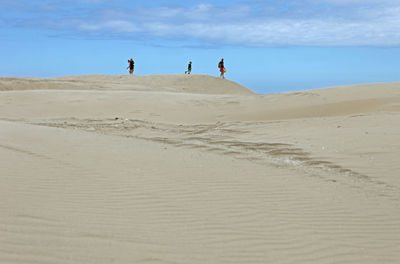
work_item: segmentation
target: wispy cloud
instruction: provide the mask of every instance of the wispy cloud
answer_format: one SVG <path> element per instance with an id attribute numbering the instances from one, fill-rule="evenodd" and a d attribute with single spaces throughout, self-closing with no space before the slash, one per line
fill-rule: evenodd
<path id="1" fill-rule="evenodd" d="M 125 32 L 130 33 L 135 32 L 139 32 L 140 30 L 135 24 L 129 21 L 121 20 L 109 20 L 104 22 L 98 23 L 92 23 L 82 22 L 80 21 L 76 23 L 78 25 L 76 25 L 79 30 L 92 31 L 96 31 L 107 30 L 117 32 Z"/>
<path id="2" fill-rule="evenodd" d="M 254 46 L 289 45 L 320 46 L 345 46 L 352 45 L 375 46 L 400 46 L 400 2 L 391 0 L 301 0 L 294 2 L 278 4 L 272 1 L 240 1 L 233 5 L 214 5 L 209 2 L 205 2 L 192 6 L 173 6 L 149 7 L 137 6 L 129 7 L 122 1 L 118 1 L 118 6 L 107 0 L 78 0 L 61 5 L 61 1 L 44 1 L 41 5 L 29 6 L 39 12 L 40 16 L 29 15 L 27 9 L 14 5 L 14 18 L 35 20 L 35 23 L 30 24 L 62 33 L 75 34 L 80 37 L 100 35 L 112 38 L 135 38 L 138 34 L 142 38 L 175 39 L 186 42 L 196 41 L 206 44 Z M 11 17 L 0 17 L 4 21 Z M 13 5 L 8 2 L 6 6 Z M 19 12 L 15 10 L 21 8 Z"/>

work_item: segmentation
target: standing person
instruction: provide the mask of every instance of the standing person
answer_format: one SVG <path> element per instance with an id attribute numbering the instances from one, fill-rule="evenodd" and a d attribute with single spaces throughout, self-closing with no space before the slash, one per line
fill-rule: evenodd
<path id="1" fill-rule="evenodd" d="M 132 58 L 129 60 L 128 59 L 129 66 L 128 64 L 127 70 L 129 67 L 129 73 L 132 75 L 134 71 L 134 62 Z"/>
<path id="2" fill-rule="evenodd" d="M 224 65 L 224 59 L 222 58 L 218 65 L 218 67 L 220 70 L 220 78 L 221 78 L 225 79 L 224 74 L 226 71 Z"/>
<path id="3" fill-rule="evenodd" d="M 189 62 L 188 66 L 188 70 L 184 72 L 186 73 L 184 74 L 191 74 L 192 66 L 192 62 Z"/>

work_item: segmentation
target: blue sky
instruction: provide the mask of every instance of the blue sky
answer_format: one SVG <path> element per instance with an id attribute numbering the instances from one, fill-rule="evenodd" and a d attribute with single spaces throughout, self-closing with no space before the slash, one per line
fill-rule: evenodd
<path id="1" fill-rule="evenodd" d="M 259 93 L 268 93 L 318 88 L 346 84 L 400 81 L 400 0 L 394 0 L 246 0 L 194 1 L 132 0 L 44 0 L 40 1 L 14 0 L 0 0 L 0 75 L 49 77 L 62 75 L 91 74 L 126 74 L 127 60 L 132 56 L 136 63 L 135 73 L 140 75 L 155 74 L 183 73 L 189 61 L 193 61 L 193 73 L 218 75 L 217 63 L 222 57 L 226 60 L 227 78 L 238 82 Z"/>

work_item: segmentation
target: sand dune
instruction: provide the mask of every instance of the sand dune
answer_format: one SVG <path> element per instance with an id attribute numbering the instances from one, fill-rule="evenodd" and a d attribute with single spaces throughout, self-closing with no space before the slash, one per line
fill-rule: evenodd
<path id="1" fill-rule="evenodd" d="M 400 83 L 348 86 L 270 95 L 258 95 L 232 82 L 202 75 L 126 76 L 111 76 L 98 75 L 61 77 L 48 79 L 0 77 L 0 263 L 344 263 L 398 263 L 400 259 L 400 184 L 398 155 L 400 151 Z"/>
<path id="2" fill-rule="evenodd" d="M 117 75 L 118 76 L 102 75 L 67 76 L 52 78 L 28 78 L 0 77 L 0 90 L 36 90 L 40 89 L 57 90 L 114 90 L 148 91 L 171 92 L 177 92 L 207 94 L 252 94 L 253 92 L 246 88 L 236 83 L 220 79 L 215 77 L 203 75 L 184 75 L 167 75 L 139 76 Z"/>

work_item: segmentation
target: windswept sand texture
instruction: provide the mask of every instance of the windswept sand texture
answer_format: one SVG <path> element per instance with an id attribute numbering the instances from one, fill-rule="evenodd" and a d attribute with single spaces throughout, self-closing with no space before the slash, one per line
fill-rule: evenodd
<path id="1" fill-rule="evenodd" d="M 319 263 L 400 263 L 400 83 L 349 86 L 271 95 L 256 95 L 246 88 L 229 81 L 201 75 L 121 76 L 63 76 L 49 79 L 0 77 L 0 263 L 52 263 L 84 264 L 135 263 L 196 263 Z"/>

